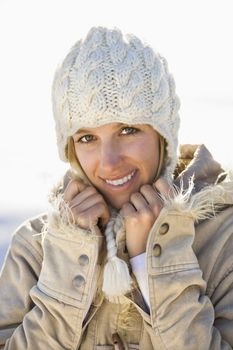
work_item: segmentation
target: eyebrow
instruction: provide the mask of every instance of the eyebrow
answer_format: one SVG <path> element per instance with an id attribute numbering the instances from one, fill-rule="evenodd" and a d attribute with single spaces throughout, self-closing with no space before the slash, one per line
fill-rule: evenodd
<path id="1" fill-rule="evenodd" d="M 86 133 L 90 133 L 92 131 L 89 129 L 81 128 L 74 134 Z M 120 127 L 124 125 L 129 125 L 125 123 L 116 123 L 118 124 L 114 127 L 116 128 Z"/>
<path id="2" fill-rule="evenodd" d="M 87 129 L 79 129 L 75 134 L 83 133 L 87 133 L 91 131 Z"/>

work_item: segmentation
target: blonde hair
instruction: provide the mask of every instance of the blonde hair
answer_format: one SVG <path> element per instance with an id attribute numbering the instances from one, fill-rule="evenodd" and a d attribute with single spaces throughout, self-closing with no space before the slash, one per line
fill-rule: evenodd
<path id="1" fill-rule="evenodd" d="M 76 155 L 74 141 L 72 136 L 68 138 L 68 142 L 66 146 L 65 153 L 66 151 L 66 156 L 70 164 L 72 171 L 73 175 L 79 180 L 80 180 L 86 184 L 90 184 L 90 182 L 84 172 L 78 160 Z"/>

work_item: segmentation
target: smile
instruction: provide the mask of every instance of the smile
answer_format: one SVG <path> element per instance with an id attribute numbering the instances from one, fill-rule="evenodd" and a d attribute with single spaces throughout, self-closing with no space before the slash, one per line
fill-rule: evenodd
<path id="1" fill-rule="evenodd" d="M 135 172 L 135 169 L 133 172 L 126 176 L 120 179 L 114 180 L 106 180 L 105 179 L 106 183 L 116 186 L 119 186 L 124 184 L 130 180 L 133 176 Z"/>

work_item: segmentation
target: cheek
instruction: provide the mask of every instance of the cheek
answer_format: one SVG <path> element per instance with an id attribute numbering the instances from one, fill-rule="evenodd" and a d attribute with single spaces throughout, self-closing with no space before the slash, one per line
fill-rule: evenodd
<path id="1" fill-rule="evenodd" d="M 159 164 L 159 159 L 160 155 L 159 148 L 159 142 L 153 138 L 147 138 L 149 139 L 143 141 L 138 149 L 138 156 L 140 159 L 145 171 L 150 179 L 154 178 L 157 172 L 157 171 Z"/>
<path id="2" fill-rule="evenodd" d="M 152 138 L 149 137 L 148 139 L 143 138 L 132 147 L 132 150 L 130 147 L 128 150 L 131 154 L 135 156 L 138 160 L 142 161 L 146 164 L 150 165 L 155 165 L 158 163 L 159 155 L 159 145 L 157 141 Z"/>
<path id="3" fill-rule="evenodd" d="M 78 151 L 76 148 L 76 156 L 78 160 L 78 161 L 86 175 L 89 175 L 91 172 L 94 166 L 93 158 L 94 160 L 93 153 L 89 152 L 83 152 L 83 151 L 79 149 Z"/>

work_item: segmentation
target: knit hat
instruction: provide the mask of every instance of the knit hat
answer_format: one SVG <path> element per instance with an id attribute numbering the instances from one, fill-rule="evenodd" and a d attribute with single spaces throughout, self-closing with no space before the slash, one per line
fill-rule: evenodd
<path id="1" fill-rule="evenodd" d="M 135 36 L 131 35 L 123 36 L 120 30 L 95 27 L 90 30 L 85 39 L 77 42 L 66 57 L 61 66 L 57 69 L 54 80 L 52 93 L 54 117 L 56 125 L 57 142 L 60 158 L 64 161 L 68 162 L 66 150 L 69 138 L 79 129 L 85 127 L 97 127 L 108 123 L 119 122 L 130 125 L 141 124 L 149 124 L 166 139 L 166 156 L 164 160 L 164 171 L 163 175 L 168 181 L 172 179 L 172 175 L 177 161 L 177 152 L 179 120 L 178 110 L 179 106 L 179 100 L 175 93 L 175 83 L 168 71 L 166 60 Z M 131 281 L 127 265 L 124 261 L 118 258 L 116 246 L 114 228 L 117 224 L 117 220 L 111 219 L 108 224 L 105 233 L 107 245 L 108 259 L 104 272 L 103 291 L 110 300 L 123 295 L 130 290 Z"/>
<path id="2" fill-rule="evenodd" d="M 85 39 L 77 42 L 66 57 L 61 66 L 57 69 L 54 80 L 52 93 L 54 117 L 56 125 L 57 142 L 60 158 L 67 163 L 66 149 L 68 138 L 74 134 L 80 127 L 97 127 L 108 123 L 117 122 L 129 124 L 149 124 L 153 127 L 165 138 L 167 145 L 166 156 L 163 176 L 171 181 L 177 160 L 177 154 L 179 119 L 178 111 L 179 107 L 179 100 L 175 92 L 175 84 L 173 78 L 168 71 L 166 60 L 135 36 L 129 34 L 124 37 L 118 28 L 112 30 L 101 27 L 95 27 L 90 30 Z"/>

